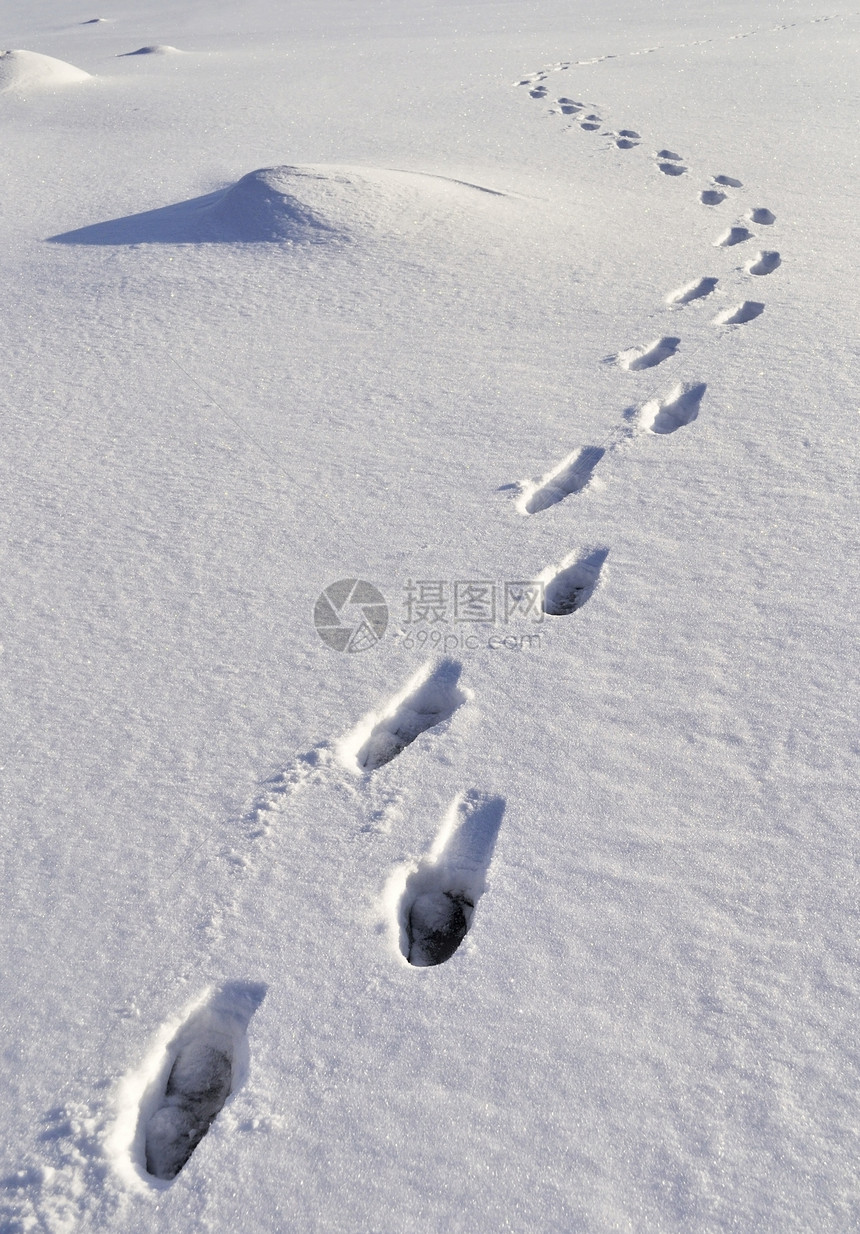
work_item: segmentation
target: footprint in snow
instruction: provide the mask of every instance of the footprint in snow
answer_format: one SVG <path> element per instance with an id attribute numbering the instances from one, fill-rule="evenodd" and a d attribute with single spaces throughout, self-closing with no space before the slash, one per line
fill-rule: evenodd
<path id="1" fill-rule="evenodd" d="M 699 197 L 701 204 L 708 206 L 717 206 L 726 200 L 726 194 L 719 190 L 710 189 L 700 192 Z"/>
<path id="2" fill-rule="evenodd" d="M 591 482 L 594 470 L 605 453 L 605 448 L 591 446 L 571 453 L 554 468 L 536 481 L 523 485 L 517 507 L 520 514 L 529 515 L 541 512 L 560 502 L 569 496 L 583 491 Z"/>
<path id="3" fill-rule="evenodd" d="M 780 254 L 776 251 L 761 251 L 754 260 L 749 263 L 746 268 L 748 273 L 752 275 L 761 276 L 769 275 L 780 266 L 781 262 Z"/>
<path id="4" fill-rule="evenodd" d="M 776 221 L 776 216 L 768 209 L 764 207 L 756 207 L 751 210 L 747 217 L 754 223 L 758 225 L 773 225 Z"/>
<path id="5" fill-rule="evenodd" d="M 398 901 L 396 921 L 401 951 L 408 963 L 416 967 L 438 966 L 451 958 L 472 926 L 477 904 L 486 889 L 486 877 L 505 809 L 505 799 L 470 790 L 455 800 L 428 856 L 406 875 Z"/>
<path id="6" fill-rule="evenodd" d="M 550 567 L 539 577 L 544 585 L 543 612 L 550 616 L 567 616 L 581 609 L 590 599 L 600 583 L 604 565 L 609 553 L 608 548 L 598 548 L 587 551 L 584 555 L 572 554 L 556 567 Z"/>
<path id="7" fill-rule="evenodd" d="M 658 160 L 662 160 L 674 162 L 682 162 L 683 160 L 681 155 L 667 149 L 663 149 L 657 152 L 656 157 Z"/>
<path id="8" fill-rule="evenodd" d="M 706 383 L 681 383 L 674 389 L 667 400 L 652 399 L 640 410 L 639 421 L 642 427 L 650 432 L 661 435 L 666 435 L 690 424 L 697 418 L 703 396 L 707 388 Z"/>
<path id="9" fill-rule="evenodd" d="M 759 317 L 764 311 L 765 307 L 764 303 L 752 301 L 745 301 L 740 304 L 721 312 L 714 320 L 714 324 L 721 325 L 736 325 L 745 324 Z"/>
<path id="10" fill-rule="evenodd" d="M 668 162 L 658 162 L 657 165 L 659 171 L 663 174 L 672 177 L 678 177 L 687 173 L 687 167 L 680 163 Z"/>
<path id="11" fill-rule="evenodd" d="M 717 175 L 713 177 L 713 182 L 718 185 L 725 187 L 738 188 L 743 187 L 742 182 L 735 178 L 725 175 Z"/>
<path id="12" fill-rule="evenodd" d="M 156 1083 L 148 1086 L 140 1107 L 139 1119 L 143 1130 L 142 1140 L 145 1172 L 152 1178 L 170 1182 L 183 1169 L 247 1070 L 247 1031 L 249 1022 L 265 996 L 265 985 L 229 981 L 211 994 L 186 1018 L 164 1050 L 160 1077 Z"/>
<path id="13" fill-rule="evenodd" d="M 747 228 L 740 226 L 736 226 L 730 228 L 713 242 L 713 247 L 731 247 L 751 239 L 753 234 Z"/>
<path id="14" fill-rule="evenodd" d="M 631 130 L 619 130 L 615 138 L 615 144 L 617 148 L 624 150 L 634 148 L 639 144 L 640 136 L 638 132 Z"/>
<path id="15" fill-rule="evenodd" d="M 642 348 L 634 348 L 607 359 L 616 361 L 625 369 L 632 371 L 639 371 L 656 366 L 676 354 L 681 340 L 676 337 L 667 336 L 656 340 Z"/>
<path id="16" fill-rule="evenodd" d="M 706 297 L 712 293 L 718 284 L 718 279 L 714 277 L 705 277 L 690 282 L 670 293 L 666 298 L 667 304 L 685 305 L 695 300 Z"/>
<path id="17" fill-rule="evenodd" d="M 583 120 L 580 124 L 581 128 L 586 131 L 595 131 L 600 128 L 602 121 L 598 115 L 592 113 L 585 116 Z"/>
<path id="18" fill-rule="evenodd" d="M 393 698 L 382 712 L 371 713 L 340 743 L 339 752 L 342 761 L 352 768 L 372 772 L 389 763 L 426 731 L 449 720 L 469 696 L 459 685 L 462 666 L 454 660 L 443 660 L 439 664 L 426 666 L 411 678 L 404 690 Z"/>

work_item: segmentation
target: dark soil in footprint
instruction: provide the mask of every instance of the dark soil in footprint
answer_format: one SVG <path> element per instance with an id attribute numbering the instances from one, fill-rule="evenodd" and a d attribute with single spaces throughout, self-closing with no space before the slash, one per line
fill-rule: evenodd
<path id="1" fill-rule="evenodd" d="M 445 891 L 427 892 L 417 897 L 409 911 L 407 923 L 408 951 L 407 959 L 410 964 L 421 967 L 437 966 L 450 959 L 457 949 L 468 931 L 467 910 L 470 918 L 475 904 L 464 895 Z"/>
<path id="2" fill-rule="evenodd" d="M 747 270 L 751 275 L 762 276 L 769 275 L 780 266 L 781 262 L 780 254 L 776 251 L 763 251 L 758 254 L 756 259 L 748 265 Z"/>
<path id="3" fill-rule="evenodd" d="M 563 566 L 545 585 L 543 608 L 547 615 L 556 617 L 569 615 L 581 609 L 592 596 L 598 584 L 609 550 L 602 548 L 593 550 L 572 564 Z"/>
<path id="4" fill-rule="evenodd" d="M 443 825 L 432 856 L 421 862 L 406 881 L 398 907 L 401 950 L 408 962 L 415 967 L 438 966 L 451 958 L 472 926 L 477 905 L 486 888 L 486 877 L 505 810 L 505 799 L 470 790 L 456 799 Z"/>
<path id="5" fill-rule="evenodd" d="M 730 228 L 714 242 L 714 247 L 731 247 L 751 239 L 753 234 L 745 227 L 738 226 Z"/>
<path id="6" fill-rule="evenodd" d="M 165 1092 L 165 1105 L 148 1121 L 146 1139 L 146 1169 L 152 1176 L 166 1180 L 174 1178 L 188 1161 L 223 1106 L 230 1091 L 232 1079 L 232 1052 L 204 1043 L 191 1043 L 179 1053 L 170 1073 Z"/>
<path id="7" fill-rule="evenodd" d="M 174 1179 L 187 1163 L 225 1104 L 237 1081 L 237 1050 L 246 1049 L 245 1038 L 249 1022 L 265 995 L 265 986 L 229 981 L 193 1012 L 180 1028 L 168 1049 L 172 1060 L 161 1095 L 155 1098 L 156 1108 L 142 1105 L 141 1117 L 144 1122 L 144 1161 L 146 1172 L 155 1178 L 167 1181 Z"/>
<path id="8" fill-rule="evenodd" d="M 718 190 L 704 190 L 699 194 L 699 199 L 702 204 L 708 206 L 717 206 L 726 200 L 726 194 Z"/>

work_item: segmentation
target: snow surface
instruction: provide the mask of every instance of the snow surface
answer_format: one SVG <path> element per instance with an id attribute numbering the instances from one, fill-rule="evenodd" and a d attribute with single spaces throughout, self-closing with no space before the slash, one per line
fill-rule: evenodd
<path id="1" fill-rule="evenodd" d="M 8 0 L 0 72 L 7 190 L 0 205 L 5 290 L 2 479 L 3 1054 L 0 1231 L 711 1231 L 844 1231 L 859 1227 L 857 1030 L 857 369 L 858 13 L 795 0 L 585 4 L 577 0 L 143 2 L 89 13 L 63 0 Z M 517 620 L 409 622 L 406 600 L 435 584 L 509 587 Z M 336 652 L 313 628 L 319 597 L 358 595 L 342 581 L 368 581 L 390 604 L 387 630 L 371 612 L 362 652 Z M 210 1127 L 173 1181 L 147 1172 L 147 1159 L 189 1112 L 192 1135 Z M 447 934 L 409 964 L 410 931 Z"/>

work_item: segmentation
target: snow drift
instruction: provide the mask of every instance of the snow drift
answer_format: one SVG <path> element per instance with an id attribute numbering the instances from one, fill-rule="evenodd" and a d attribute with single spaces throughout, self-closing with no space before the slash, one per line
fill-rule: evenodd
<path id="1" fill-rule="evenodd" d="M 34 89 L 53 89 L 89 80 L 90 74 L 64 61 L 39 53 L 19 49 L 0 52 L 0 93 Z"/>

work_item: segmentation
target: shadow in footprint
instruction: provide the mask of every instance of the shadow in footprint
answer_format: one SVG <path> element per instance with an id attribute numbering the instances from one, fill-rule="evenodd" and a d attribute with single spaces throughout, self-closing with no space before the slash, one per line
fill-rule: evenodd
<path id="1" fill-rule="evenodd" d="M 438 966 L 452 957 L 471 927 L 478 902 L 486 889 L 486 876 L 504 814 L 504 798 L 470 790 L 454 801 L 430 853 L 406 879 L 397 907 L 401 952 L 410 964 L 416 967 Z"/>
<path id="2" fill-rule="evenodd" d="M 652 433 L 666 435 L 692 423 L 698 416 L 702 399 L 707 388 L 706 383 L 684 383 L 676 387 L 665 403 L 654 398 L 641 409 L 640 420 L 642 426 Z"/>
<path id="3" fill-rule="evenodd" d="M 699 199 L 702 204 L 708 206 L 716 206 L 726 200 L 726 194 L 718 190 L 704 190 L 699 194 Z"/>
<path id="4" fill-rule="evenodd" d="M 713 177 L 713 182 L 718 185 L 726 187 L 738 188 L 743 187 L 742 182 L 735 178 L 725 175 L 718 175 Z"/>
<path id="5" fill-rule="evenodd" d="M 744 324 L 757 318 L 764 312 L 765 306 L 763 302 L 745 301 L 740 304 L 721 313 L 714 319 L 715 324 L 722 325 L 729 325 Z"/>
<path id="6" fill-rule="evenodd" d="M 247 1070 L 247 1030 L 249 1022 L 265 996 L 266 987 L 259 984 L 228 981 L 189 1014 L 167 1047 L 167 1058 L 158 1082 L 148 1090 L 140 1107 L 145 1170 L 154 1179 L 172 1181 L 184 1167 Z"/>
<path id="7" fill-rule="evenodd" d="M 718 277 L 705 277 L 694 281 L 670 293 L 666 299 L 667 304 L 686 305 L 692 301 L 706 297 L 712 293 L 718 284 Z"/>
<path id="8" fill-rule="evenodd" d="M 758 207 L 753 209 L 749 212 L 748 216 L 752 222 L 758 225 L 771 225 L 775 223 L 776 217 L 768 208 Z"/>
<path id="9" fill-rule="evenodd" d="M 618 361 L 622 367 L 630 371 L 639 371 L 654 367 L 676 354 L 680 343 L 680 338 L 667 336 L 656 340 L 644 347 L 631 349 L 618 355 Z"/>
<path id="10" fill-rule="evenodd" d="M 778 268 L 781 263 L 781 259 L 780 254 L 776 251 L 761 251 L 754 260 L 747 265 L 747 272 L 756 276 L 763 276 L 768 275 Z"/>
<path id="11" fill-rule="evenodd" d="M 428 665 L 412 678 L 403 692 L 393 698 L 384 713 L 370 713 L 340 745 L 341 757 L 347 764 L 368 772 L 374 771 L 390 762 L 426 731 L 448 720 L 469 697 L 459 685 L 462 666 L 454 660 L 446 659 L 435 665 Z"/>
<path id="12" fill-rule="evenodd" d="M 666 160 L 678 162 L 682 162 L 682 156 L 674 152 L 667 149 L 662 149 L 656 153 L 656 158 L 662 160 Z"/>
<path id="13" fill-rule="evenodd" d="M 530 515 L 538 513 L 585 489 L 591 481 L 594 470 L 605 453 L 604 447 L 586 447 L 569 455 L 555 468 L 533 484 L 526 485 L 517 504 L 520 513 Z"/>
<path id="14" fill-rule="evenodd" d="M 714 247 L 730 247 L 744 242 L 752 238 L 752 234 L 747 228 L 740 226 L 730 228 L 717 239 L 713 244 Z"/>
<path id="15" fill-rule="evenodd" d="M 590 600 L 600 581 L 602 569 L 609 553 L 609 548 L 595 548 L 582 555 L 574 554 L 563 562 L 560 567 L 552 568 L 543 575 L 544 588 L 543 611 L 550 616 L 567 616 L 580 609 Z"/>
<path id="16" fill-rule="evenodd" d="M 668 176 L 677 177 L 686 174 L 688 169 L 683 165 L 678 163 L 662 162 L 657 164 L 659 171 Z"/>

